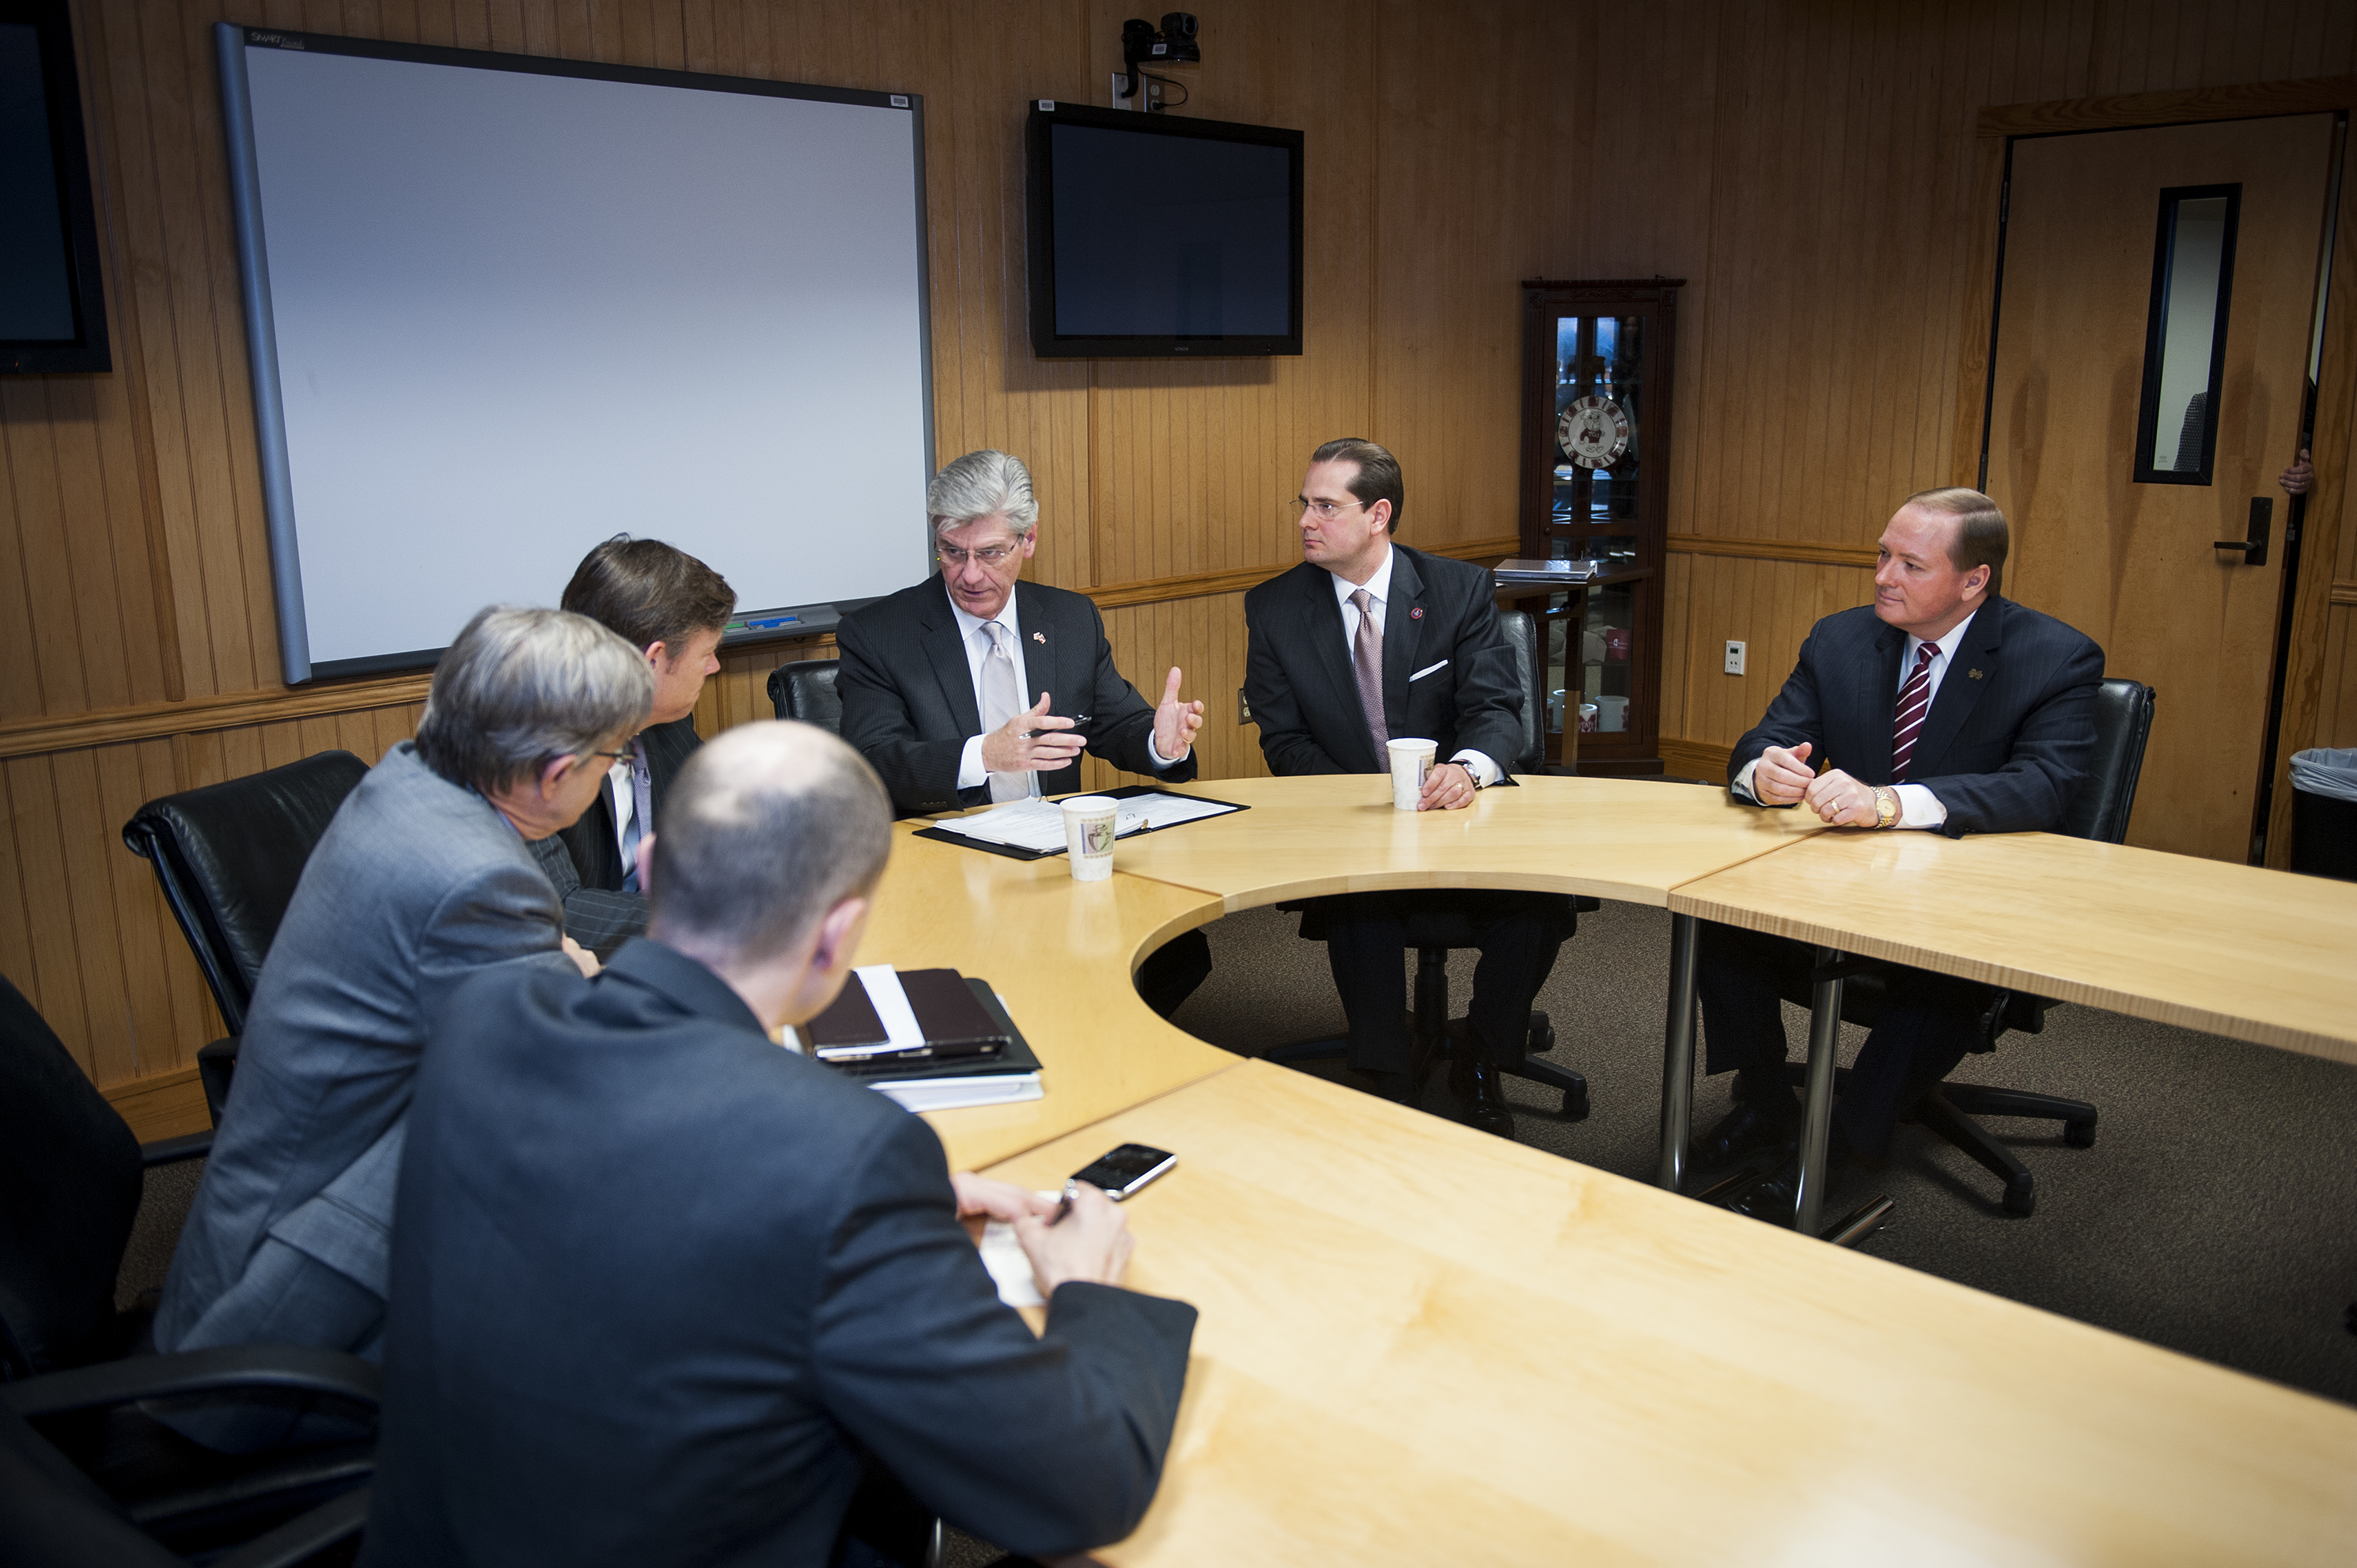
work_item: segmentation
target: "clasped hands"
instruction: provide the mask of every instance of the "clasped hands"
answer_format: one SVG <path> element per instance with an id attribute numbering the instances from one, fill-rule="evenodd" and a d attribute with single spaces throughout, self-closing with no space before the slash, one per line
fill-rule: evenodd
<path id="1" fill-rule="evenodd" d="M 1054 771 L 1069 766 L 1085 747 L 1086 737 L 1078 732 L 1074 719 L 1049 714 L 1050 693 L 1041 693 L 1038 703 L 985 737 L 982 751 L 983 767 L 989 772 Z M 1155 714 L 1154 749 L 1167 763 L 1175 763 L 1186 757 L 1202 725 L 1205 710 L 1202 701 L 1181 702 L 1178 695 L 1182 680 L 1182 671 L 1175 667 L 1168 671 L 1165 692 Z"/>
<path id="2" fill-rule="evenodd" d="M 1807 741 L 1791 749 L 1771 746 L 1763 752 L 1752 773 L 1751 791 L 1764 804 L 1778 806 L 1798 803 L 1815 813 L 1825 824 L 1876 827 L 1880 821 L 1876 790 L 1836 768 L 1818 776 L 1806 765 L 1813 744 Z"/>

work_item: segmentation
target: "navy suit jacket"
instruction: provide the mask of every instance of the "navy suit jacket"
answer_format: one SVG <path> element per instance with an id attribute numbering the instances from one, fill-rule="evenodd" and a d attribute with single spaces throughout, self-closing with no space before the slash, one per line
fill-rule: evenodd
<path id="1" fill-rule="evenodd" d="M 2104 652 L 2092 639 L 2059 620 L 2000 597 L 1992 597 L 1975 614 L 1918 734 L 1907 782 L 1926 786 L 1946 809 L 1945 834 L 2052 830 L 2058 827 L 2084 779 L 2094 739 L 2093 705 L 2104 671 Z M 1813 743 L 1809 766 L 1830 765 L 1871 786 L 1891 784 L 1894 715 L 1907 636 L 1867 606 L 1819 620 L 1804 643 L 1798 663 L 1760 723 L 1740 738 L 1729 757 L 1729 781 L 1769 746 Z"/>
<path id="2" fill-rule="evenodd" d="M 882 1096 L 771 1042 L 737 994 L 695 960 L 645 939 L 627 945 L 595 982 L 556 974 L 460 991 L 418 1078 L 400 1186 L 374 1502 L 362 1561 L 370 1564 L 734 1565 L 826 1563 L 865 1463 L 879 1463 L 949 1521 L 1011 1550 L 1045 1556 L 1082 1551 L 1127 1535 L 1151 1501 L 1179 1404 L 1194 1308 L 1098 1284 L 1065 1283 L 1052 1296 L 1043 1337 L 1003 1304 L 956 1212 L 942 1151 L 931 1127 Z"/>
<path id="3" fill-rule="evenodd" d="M 944 811 L 987 802 L 986 786 L 959 790 L 957 779 L 965 741 L 984 732 L 970 662 L 946 589 L 938 575 L 845 618 L 837 628 L 842 736 L 877 770 L 901 815 Z M 1026 673 L 1023 693 L 1027 707 L 1048 692 L 1053 714 L 1080 719 L 1087 751 L 1123 769 L 1177 783 L 1192 779 L 1198 768 L 1194 752 L 1168 768 L 1157 770 L 1148 749 L 1156 711 L 1115 669 L 1100 613 L 1087 596 L 1019 580 L 1015 590 Z M 1040 772 L 1042 795 L 1065 794 L 1083 788 L 1078 758 L 1064 768 Z"/>
<path id="4" fill-rule="evenodd" d="M 1521 748 L 1522 695 L 1512 651 L 1496 612 L 1492 575 L 1487 569 L 1394 544 L 1394 559 L 1384 621 L 1383 657 L 1386 726 L 1391 737 L 1432 737 L 1441 762 L 1463 748 L 1481 752 L 1509 776 Z M 1267 764 L 1278 775 L 1389 771 L 1388 759 L 1378 756 L 1361 703 L 1333 574 L 1308 561 L 1245 595 L 1248 648 L 1245 691 Z"/>

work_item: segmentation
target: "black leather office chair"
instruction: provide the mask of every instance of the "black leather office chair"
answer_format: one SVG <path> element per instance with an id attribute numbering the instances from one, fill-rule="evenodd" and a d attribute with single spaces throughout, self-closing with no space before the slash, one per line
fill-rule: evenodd
<path id="1" fill-rule="evenodd" d="M 2020 1218 L 2034 1213 L 2036 1197 L 2033 1176 L 1975 1117 L 2001 1116 L 2061 1122 L 2066 1144 L 2084 1148 L 2094 1144 L 2099 1112 L 2093 1103 L 1999 1087 L 1944 1081 L 1929 1090 L 1907 1115 L 1977 1162 L 2005 1183 L 2002 1208 Z M 2155 690 L 2133 680 L 2111 678 L 2101 682 L 2095 704 L 2096 744 L 2087 779 L 2057 831 L 2069 836 L 2113 843 L 2124 843 L 2155 709 Z M 1891 978 L 1907 971 L 1875 960 L 1847 960 L 1841 1012 L 1846 1021 L 1871 1027 L 1879 1018 Z M 2040 1034 L 2046 1014 L 2061 1003 L 2022 993 L 1998 989 L 1980 1022 L 1983 1051 L 2008 1031 Z M 1811 985 L 1803 977 L 1787 988 L 1787 998 L 1804 1007 L 1812 1004 Z M 1788 1069 L 1796 1083 L 1805 1081 L 1805 1065 L 1794 1063 Z M 1846 1072 L 1836 1074 L 1837 1090 Z"/>
<path id="2" fill-rule="evenodd" d="M 158 1552 L 206 1552 L 249 1540 L 364 1483 L 372 1470 L 372 1443 L 362 1439 L 253 1457 L 215 1455 L 140 1412 L 142 1400 L 208 1396 L 325 1399 L 352 1412 L 362 1425 L 374 1415 L 378 1371 L 357 1358 L 296 1347 L 243 1347 L 166 1356 L 148 1353 L 146 1312 L 116 1313 L 114 1285 L 142 1195 L 143 1169 L 206 1154 L 210 1133 L 141 1146 L 24 995 L 0 978 L 0 1210 L 12 1218 L 0 1255 L 0 1495 L 17 1499 L 16 1480 L 41 1487 L 25 1495 L 23 1530 L 40 1520 L 91 1546 L 56 1561 L 92 1563 L 127 1560 L 95 1549 L 129 1526 Z M 13 1509 L 5 1535 L 21 1528 Z"/>
<path id="3" fill-rule="evenodd" d="M 773 671 L 767 683 L 777 717 L 812 723 L 839 736 L 841 727 L 841 703 L 836 689 L 838 660 L 811 660 L 782 665 Z"/>
<path id="4" fill-rule="evenodd" d="M 1408 941 L 1418 954 L 1413 994 L 1414 1078 L 1418 1094 L 1433 1063 L 1449 1057 L 1458 1047 L 1448 1029 L 1447 960 L 1449 950 L 1475 945 L 1469 921 L 1450 911 L 1417 911 L 1407 922 Z M 1526 612 L 1501 612 L 1500 618 L 1514 654 L 1517 678 L 1523 693 L 1519 754 L 1510 763 L 1515 775 L 1539 775 L 1545 767 L 1544 687 L 1537 623 Z M 1500 1072 L 1562 1090 L 1561 1114 L 1567 1120 L 1583 1120 L 1590 1112 L 1587 1086 L 1584 1074 L 1530 1058 L 1553 1050 L 1556 1035 L 1545 1012 L 1534 1010 L 1521 1053 L 1494 1063 Z M 1311 1040 L 1268 1052 L 1268 1059 L 1286 1064 L 1346 1054 L 1347 1038 Z M 1600 909 L 1600 901 L 1583 896 L 1566 896 L 1566 918 L 1576 931 L 1577 913 Z"/>
<path id="5" fill-rule="evenodd" d="M 277 768 L 149 801 L 124 826 L 125 845 L 151 863 L 168 907 L 190 945 L 231 1037 L 205 1047 L 198 1056 L 207 1101 L 218 1123 L 253 985 L 308 858 L 341 803 L 367 771 L 367 765 L 348 751 L 325 752 Z"/>

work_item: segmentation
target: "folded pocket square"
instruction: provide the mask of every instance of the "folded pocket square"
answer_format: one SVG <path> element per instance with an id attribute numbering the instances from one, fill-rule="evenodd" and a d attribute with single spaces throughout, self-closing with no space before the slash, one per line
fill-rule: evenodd
<path id="1" fill-rule="evenodd" d="M 1415 672 L 1408 678 L 1411 682 L 1423 678 L 1445 667 L 1450 662 L 1445 659 L 1441 660 Z"/>

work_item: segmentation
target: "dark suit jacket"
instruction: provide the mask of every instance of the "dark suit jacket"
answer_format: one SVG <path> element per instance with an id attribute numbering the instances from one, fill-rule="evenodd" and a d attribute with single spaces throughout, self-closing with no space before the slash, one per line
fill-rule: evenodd
<path id="1" fill-rule="evenodd" d="M 2093 743 L 2093 703 L 2104 669 L 2101 647 L 2064 623 L 2001 597 L 1992 597 L 1975 614 L 1918 734 L 1908 781 L 1928 787 L 1947 811 L 1943 832 L 2050 831 L 2060 823 L 2084 777 Z M 1729 781 L 1769 746 L 1813 743 L 1809 766 L 1829 763 L 1870 786 L 1891 784 L 1893 722 L 1907 635 L 1878 618 L 1869 605 L 1819 620 L 1804 643 L 1798 663 L 1760 723 L 1739 740 L 1730 756 Z"/>
<path id="2" fill-rule="evenodd" d="M 647 922 L 647 904 L 641 894 L 623 891 L 624 873 L 617 834 L 613 784 L 609 778 L 590 807 L 575 824 L 533 845 L 534 855 L 558 894 L 565 908 L 566 934 L 603 958 L 632 937 L 643 934 Z M 651 802 L 658 813 L 673 779 L 701 742 L 692 715 L 641 731 L 648 756 Z"/>
<path id="3" fill-rule="evenodd" d="M 842 735 L 877 769 L 902 815 L 947 811 L 987 802 L 987 788 L 956 789 L 963 744 L 984 731 L 967 654 L 944 585 L 935 576 L 852 614 L 837 628 Z M 1081 594 L 1018 580 L 1015 591 L 1025 662 L 1027 707 L 1049 692 L 1052 714 L 1079 718 L 1088 751 L 1118 768 L 1178 783 L 1196 777 L 1194 753 L 1166 770 L 1155 769 L 1148 748 L 1156 710 L 1116 670 L 1094 602 Z M 1078 759 L 1065 768 L 1042 772 L 1038 782 L 1044 796 L 1082 789 Z"/>
<path id="4" fill-rule="evenodd" d="M 1394 543 L 1394 560 L 1383 632 L 1383 689 L 1387 729 L 1393 737 L 1432 737 L 1440 761 L 1469 747 L 1487 755 L 1509 776 L 1521 747 L 1522 697 L 1512 652 L 1496 613 L 1492 575 L 1484 568 Z M 1275 775 L 1389 771 L 1388 759 L 1378 756 L 1361 705 L 1332 573 L 1307 562 L 1245 594 L 1244 610 L 1249 639 L 1245 690 L 1265 759 Z"/>
<path id="5" fill-rule="evenodd" d="M 627 946 L 599 977 L 469 987 L 453 1004 L 417 1084 L 401 1181 L 375 1498 L 363 1561 L 376 1564 L 823 1564 L 865 1462 L 872 1456 L 950 1521 L 1012 1550 L 1044 1555 L 1077 1552 L 1125 1536 L 1151 1501 L 1180 1400 L 1195 1309 L 1110 1287 L 1066 1283 L 1052 1295 L 1044 1338 L 1003 1305 L 956 1213 L 941 1146 L 928 1125 L 884 1098 L 771 1043 L 743 1003 L 705 967 L 646 940 Z"/>

